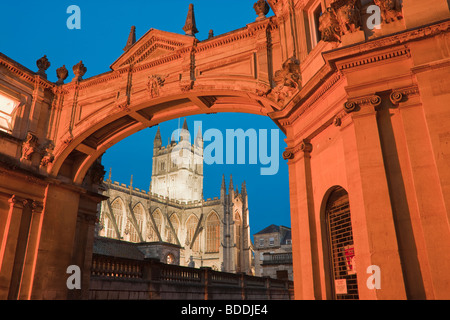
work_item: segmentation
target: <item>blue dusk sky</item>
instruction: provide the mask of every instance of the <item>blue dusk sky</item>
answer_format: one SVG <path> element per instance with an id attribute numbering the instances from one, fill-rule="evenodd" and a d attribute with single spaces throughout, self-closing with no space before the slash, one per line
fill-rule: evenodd
<path id="1" fill-rule="evenodd" d="M 256 0 L 230 0 L 226 1 L 208 0 L 170 0 L 164 1 L 142 0 L 102 0 L 88 1 L 74 0 L 68 1 L 2 1 L 1 7 L 2 17 L 0 21 L 0 52 L 33 71 L 37 71 L 36 60 L 46 55 L 52 65 L 46 72 L 50 81 L 56 81 L 56 69 L 65 65 L 69 71 L 68 81 L 73 78 L 72 67 L 82 60 L 87 69 L 84 79 L 109 71 L 111 64 L 122 54 L 132 25 L 136 27 L 137 40 L 151 28 L 182 34 L 189 3 L 194 4 L 197 27 L 199 33 L 195 36 L 200 40 L 207 39 L 209 30 L 213 29 L 216 36 L 244 27 L 257 19 L 253 6 Z M 286 147 L 285 135 L 279 130 L 278 174 L 263 176 L 259 170 L 263 167 L 268 167 L 258 160 L 258 164 L 237 165 L 223 164 L 204 165 L 204 199 L 219 197 L 222 178 L 225 174 L 227 187 L 232 174 L 235 188 L 240 188 L 245 179 L 249 197 L 250 229 L 252 235 L 272 224 L 290 226 L 290 214 L 288 172 L 287 163 L 282 157 L 282 153 Z M 151 176 L 153 143 L 157 128 L 153 127 L 139 132 L 111 147 L 103 157 L 103 164 L 107 173 L 112 167 L 112 180 L 128 184 L 133 174 L 133 186 L 140 189 L 148 190 Z M 278 129 L 270 118 L 256 115 L 231 113 L 193 116 L 186 119 L 193 136 L 194 121 L 202 121 L 203 132 L 210 128 L 219 129 L 225 138 L 227 129 L 259 130 L 266 129 L 270 137 L 271 129 Z M 71 30 L 67 29 L 67 20 L 70 16 L 66 10 L 71 5 L 78 5 L 81 10 L 81 30 Z M 171 120 L 160 125 L 163 144 L 165 145 L 173 132 L 184 119 Z M 270 155 L 270 143 L 266 152 Z M 204 142 L 206 147 L 212 142 Z M 248 163 L 248 144 L 246 162 Z M 268 16 L 273 15 L 272 10 Z"/>

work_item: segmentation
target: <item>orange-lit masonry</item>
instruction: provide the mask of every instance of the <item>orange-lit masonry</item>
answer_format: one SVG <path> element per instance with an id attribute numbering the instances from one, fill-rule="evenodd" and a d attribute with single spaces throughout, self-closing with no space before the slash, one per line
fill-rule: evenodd
<path id="1" fill-rule="evenodd" d="M 344 298 L 342 281 L 358 293 L 347 294 L 362 299 L 450 299 L 450 79 L 450 13 L 448 0 L 406 0 L 399 6 L 388 0 L 365 1 L 347 0 L 273 0 L 268 2 L 276 15 L 266 19 L 264 1 L 258 1 L 255 9 L 259 18 L 242 29 L 203 41 L 189 35 L 180 35 L 152 29 L 136 42 L 128 44 L 124 54 L 111 65 L 111 71 L 88 79 L 81 79 L 87 70 L 81 62 L 72 68 L 76 77 L 64 84 L 68 72 L 64 67 L 58 70 L 59 83 L 47 81 L 45 74 L 47 58 L 39 59 L 37 72 L 31 71 L 4 55 L 0 55 L 0 94 L 17 103 L 15 111 L 7 116 L 8 127 L 0 132 L 0 299 L 65 299 L 69 297 L 66 283 L 68 265 L 79 265 L 83 271 L 82 288 L 89 288 L 92 246 L 98 204 L 103 198 L 96 189 L 105 172 L 98 160 L 109 147 L 135 132 L 173 118 L 203 113 L 244 112 L 269 116 L 287 136 L 288 148 L 283 155 L 289 164 L 295 299 L 325 299 Z M 367 29 L 367 7 L 373 4 L 381 7 L 381 29 Z M 369 266 L 378 266 L 381 273 L 381 289 L 371 289 L 367 284 Z M 331 223 L 341 215 L 351 222 L 338 230 Z M 86 298 L 88 290 L 84 289 L 71 297 Z M 186 34 L 192 34 L 194 30 L 187 22 Z M 338 240 L 343 231 L 346 241 Z"/>

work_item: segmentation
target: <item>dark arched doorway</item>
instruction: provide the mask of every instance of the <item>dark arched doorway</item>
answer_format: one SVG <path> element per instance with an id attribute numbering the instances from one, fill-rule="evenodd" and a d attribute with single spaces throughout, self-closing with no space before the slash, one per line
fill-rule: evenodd
<path id="1" fill-rule="evenodd" d="M 357 280 L 356 267 L 354 257 L 354 246 L 349 199 L 347 191 L 341 187 L 336 187 L 330 194 L 326 205 L 325 214 L 325 219 L 327 234 L 327 239 L 330 267 L 329 265 L 332 294 L 332 298 L 338 300 L 352 300 L 359 299 Z"/>

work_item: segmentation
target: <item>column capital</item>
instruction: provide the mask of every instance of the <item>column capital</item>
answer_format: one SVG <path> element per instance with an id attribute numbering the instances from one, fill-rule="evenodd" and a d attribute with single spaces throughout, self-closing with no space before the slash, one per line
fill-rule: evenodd
<path id="1" fill-rule="evenodd" d="M 289 147 L 283 152 L 283 156 L 284 160 L 291 160 L 295 158 L 295 155 L 299 153 L 299 152 L 303 152 L 304 155 L 308 155 L 312 152 L 313 148 L 312 144 L 311 144 L 309 139 L 304 139 L 298 144 L 294 147 Z"/>
<path id="2" fill-rule="evenodd" d="M 380 105 L 382 101 L 381 97 L 375 94 L 371 95 L 365 96 L 362 97 L 349 99 L 346 103 L 345 101 L 344 108 L 345 112 L 349 113 L 356 112 L 360 111 L 362 107 L 367 106 L 371 106 L 376 107 Z"/>

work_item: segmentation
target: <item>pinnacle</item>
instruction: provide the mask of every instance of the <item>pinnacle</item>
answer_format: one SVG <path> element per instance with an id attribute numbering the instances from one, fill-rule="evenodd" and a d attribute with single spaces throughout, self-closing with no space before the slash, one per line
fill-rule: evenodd
<path id="1" fill-rule="evenodd" d="M 134 26 L 132 26 L 131 29 L 126 46 L 125 47 L 123 50 L 126 51 L 132 46 L 133 46 L 136 41 L 136 31 L 135 33 L 136 27 Z"/>
<path id="2" fill-rule="evenodd" d="M 183 28 L 184 32 L 185 30 L 186 35 L 195 37 L 195 34 L 199 32 L 198 31 L 196 27 L 196 24 L 194 10 L 194 5 L 192 4 L 189 5 L 189 10 L 187 16 L 185 25 Z"/>
<path id="3" fill-rule="evenodd" d="M 155 141 L 157 140 L 161 141 L 161 138 L 160 127 L 158 126 L 157 132 L 155 136 Z"/>
<path id="4" fill-rule="evenodd" d="M 182 129 L 185 130 L 189 131 L 187 123 L 187 119 L 185 118 Z"/>

